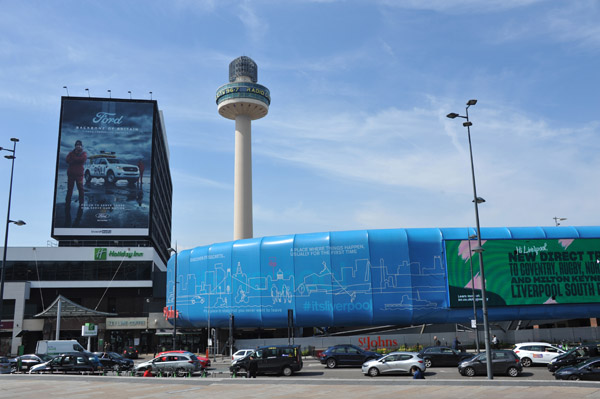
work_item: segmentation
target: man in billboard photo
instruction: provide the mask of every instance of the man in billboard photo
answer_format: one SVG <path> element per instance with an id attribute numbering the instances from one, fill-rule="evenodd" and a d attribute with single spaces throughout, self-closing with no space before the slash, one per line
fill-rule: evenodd
<path id="1" fill-rule="evenodd" d="M 66 157 L 66 161 L 68 165 L 67 174 L 68 181 L 67 188 L 67 192 L 65 202 L 65 219 L 67 224 L 70 225 L 71 217 L 70 208 L 74 185 L 77 184 L 79 203 L 76 219 L 76 223 L 81 220 L 85 195 L 84 197 L 83 176 L 84 178 L 84 165 L 87 159 L 87 153 L 83 149 L 83 145 L 81 140 L 76 140 L 74 148 Z"/>
<path id="2" fill-rule="evenodd" d="M 137 164 L 139 171 L 139 185 L 142 185 L 143 183 L 143 176 L 145 168 L 144 164 L 143 159 L 140 159 Z"/>

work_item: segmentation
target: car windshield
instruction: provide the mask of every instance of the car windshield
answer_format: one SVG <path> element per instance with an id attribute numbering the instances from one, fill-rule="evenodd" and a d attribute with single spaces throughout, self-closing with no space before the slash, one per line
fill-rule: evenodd
<path id="1" fill-rule="evenodd" d="M 123 356 L 115 352 L 107 352 L 109 355 L 115 358 L 122 359 L 124 359 Z"/>
<path id="2" fill-rule="evenodd" d="M 107 158 L 107 161 L 112 164 L 118 164 L 122 163 L 119 159 L 113 158 Z"/>
<path id="3" fill-rule="evenodd" d="M 52 359 L 53 357 L 49 355 L 45 354 L 38 354 L 40 355 L 36 355 L 44 362 L 46 362 Z"/>

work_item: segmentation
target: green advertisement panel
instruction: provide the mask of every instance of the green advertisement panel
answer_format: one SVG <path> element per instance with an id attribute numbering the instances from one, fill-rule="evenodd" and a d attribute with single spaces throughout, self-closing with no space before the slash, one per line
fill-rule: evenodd
<path id="1" fill-rule="evenodd" d="M 600 239 L 539 239 L 537 240 L 482 240 L 488 306 L 524 305 L 600 303 Z M 475 252 L 470 259 L 469 240 L 461 241 L 445 241 L 450 307 L 472 307 L 474 290 L 476 301 L 481 301 L 481 279 L 479 273 L 479 256 Z M 470 241 L 471 248 L 476 245 L 477 241 Z"/>

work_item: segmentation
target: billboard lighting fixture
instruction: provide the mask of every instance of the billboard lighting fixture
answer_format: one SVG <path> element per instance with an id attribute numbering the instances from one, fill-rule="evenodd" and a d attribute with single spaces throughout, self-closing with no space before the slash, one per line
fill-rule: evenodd
<path id="1" fill-rule="evenodd" d="M 128 92 L 130 96 L 130 99 L 132 99 L 132 92 L 129 90 Z"/>
<path id="2" fill-rule="evenodd" d="M 66 91 L 68 98 L 69 96 L 69 94 L 67 86 L 63 86 L 63 87 Z"/>
<path id="3" fill-rule="evenodd" d="M 109 88 L 107 91 L 109 93 L 109 97 L 111 100 L 112 96 L 111 91 Z"/>
<path id="4" fill-rule="evenodd" d="M 90 93 L 89 88 L 85 88 L 85 90 L 88 94 L 88 98 L 92 97 L 90 95 Z"/>

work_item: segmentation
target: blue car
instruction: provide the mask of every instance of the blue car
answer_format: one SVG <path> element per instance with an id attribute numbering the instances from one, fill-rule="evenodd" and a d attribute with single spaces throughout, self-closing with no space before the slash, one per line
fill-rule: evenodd
<path id="1" fill-rule="evenodd" d="M 368 361 L 381 358 L 383 356 L 374 352 L 368 351 L 353 345 L 345 344 L 343 345 L 337 345 L 330 347 L 319 355 L 320 362 L 330 368 L 335 368 L 338 366 L 355 366 L 360 367 L 364 363 Z"/>

